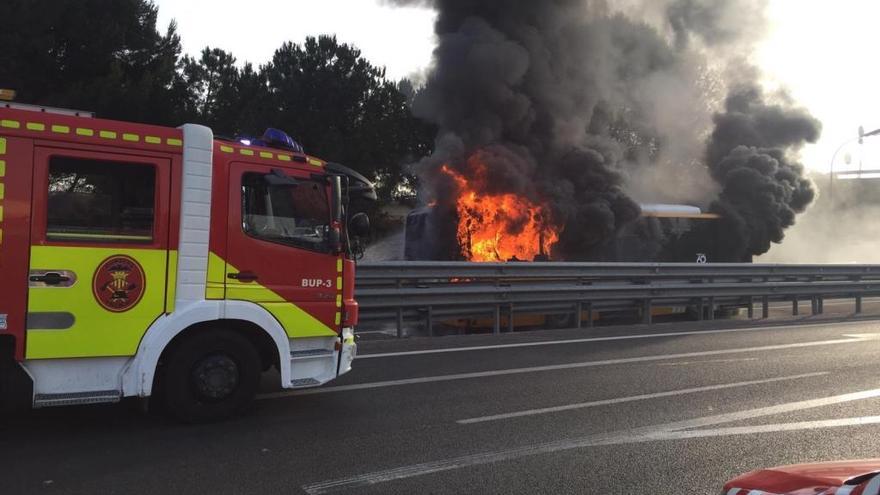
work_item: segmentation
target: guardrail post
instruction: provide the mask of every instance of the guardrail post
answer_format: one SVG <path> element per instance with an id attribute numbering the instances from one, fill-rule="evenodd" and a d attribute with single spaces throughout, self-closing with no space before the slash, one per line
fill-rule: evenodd
<path id="1" fill-rule="evenodd" d="M 855 301 L 855 313 L 858 314 L 862 313 L 862 296 L 856 296 Z"/>
<path id="2" fill-rule="evenodd" d="M 708 310 L 708 319 L 712 322 L 715 318 L 715 301 L 714 297 L 710 297 L 709 299 Z"/>
<path id="3" fill-rule="evenodd" d="M 764 319 L 768 319 L 769 317 L 769 297 L 767 296 L 763 296 L 762 301 L 762 318 Z"/>
<path id="4" fill-rule="evenodd" d="M 433 326 L 433 316 L 432 312 L 433 312 L 432 306 L 428 306 L 426 316 L 426 326 L 429 337 L 434 337 Z"/>
<path id="5" fill-rule="evenodd" d="M 817 304 L 818 314 L 824 314 L 824 297 L 822 296 L 818 296 L 817 300 Z"/>
<path id="6" fill-rule="evenodd" d="M 651 315 L 652 304 L 650 299 L 646 299 L 643 303 L 643 324 L 652 324 L 652 313 Z"/>
<path id="7" fill-rule="evenodd" d="M 749 295 L 748 302 L 747 311 L 748 319 L 751 319 L 750 320 L 754 318 L 754 302 L 753 298 Z"/>
<path id="8" fill-rule="evenodd" d="M 811 314 L 814 315 L 814 316 L 818 314 L 818 303 L 817 299 L 814 295 L 811 299 Z"/>
<path id="9" fill-rule="evenodd" d="M 587 327 L 592 329 L 593 325 L 593 306 L 591 302 L 587 304 Z"/>
<path id="10" fill-rule="evenodd" d="M 582 316 L 583 306 L 582 302 L 578 301 L 576 304 L 576 312 L 575 316 L 576 322 L 575 321 L 577 330 L 582 328 Z"/>
<path id="11" fill-rule="evenodd" d="M 799 299 L 795 296 L 792 301 L 792 315 L 794 316 L 798 316 L 799 314 Z"/>
<path id="12" fill-rule="evenodd" d="M 514 306 L 512 302 L 508 307 L 508 322 L 507 329 L 509 333 L 513 333 L 514 331 Z"/>
<path id="13" fill-rule="evenodd" d="M 705 306 L 704 305 L 704 300 L 703 298 L 699 298 L 698 307 L 698 321 L 703 321 L 704 319 Z"/>
<path id="14" fill-rule="evenodd" d="M 501 305 L 495 305 L 494 311 L 493 334 L 500 335 L 500 327 L 501 309 Z"/>
<path id="15" fill-rule="evenodd" d="M 397 309 L 397 329 L 396 327 L 397 333 L 397 338 L 403 338 L 403 310 L 400 306 Z M 398 289 L 402 289 L 402 282 L 401 278 L 396 280 L 396 285 Z"/>

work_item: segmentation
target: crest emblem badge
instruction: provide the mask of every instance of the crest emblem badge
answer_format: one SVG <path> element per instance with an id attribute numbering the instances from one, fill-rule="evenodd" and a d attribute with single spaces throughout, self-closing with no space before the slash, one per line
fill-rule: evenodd
<path id="1" fill-rule="evenodd" d="M 106 259 L 99 266 L 94 275 L 93 282 L 93 292 L 96 300 L 105 309 L 112 312 L 123 312 L 129 310 L 139 303 L 144 293 L 146 280 L 143 269 L 137 261 L 127 256 L 117 255 Z"/>

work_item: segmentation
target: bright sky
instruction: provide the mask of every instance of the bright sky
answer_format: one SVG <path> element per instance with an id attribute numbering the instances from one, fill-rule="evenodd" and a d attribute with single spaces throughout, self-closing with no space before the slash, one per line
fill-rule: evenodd
<path id="1" fill-rule="evenodd" d="M 173 18 L 177 21 L 185 53 L 196 54 L 206 46 L 221 48 L 232 53 L 241 61 L 247 61 L 257 64 L 268 62 L 277 48 L 285 41 L 301 42 L 308 36 L 335 34 L 339 40 L 356 45 L 373 65 L 386 67 L 388 78 L 400 79 L 428 65 L 434 45 L 433 28 L 434 12 L 421 8 L 393 8 L 380 5 L 378 0 L 254 0 L 250 2 L 227 0 L 153 0 L 159 8 L 159 26 L 166 26 Z"/>
<path id="2" fill-rule="evenodd" d="M 835 150 L 849 139 L 856 137 L 859 124 L 869 131 L 880 128 L 880 61 L 876 55 L 880 42 L 880 1 L 871 0 L 772 0 L 769 14 L 773 24 L 771 32 L 758 57 L 758 63 L 768 77 L 768 82 L 786 85 L 794 98 L 809 109 L 824 125 L 821 142 L 805 151 L 804 161 L 810 168 L 827 171 Z M 856 144 L 845 148 L 835 162 L 835 170 L 846 168 L 845 158 L 848 153 L 852 156 L 851 168 L 857 167 L 861 155 L 866 169 L 880 169 L 880 136 L 867 141 L 862 150 Z"/>
<path id="3" fill-rule="evenodd" d="M 856 136 L 858 126 L 863 124 L 868 131 L 880 128 L 880 64 L 874 50 L 880 46 L 878 23 L 880 19 L 880 1 L 870 0 L 770 0 L 771 32 L 755 59 L 767 76 L 767 85 L 786 85 L 793 96 L 824 123 L 822 142 L 805 150 L 804 162 L 812 169 L 827 171 L 835 149 L 847 140 Z M 289 40 L 300 42 L 308 35 L 335 34 L 340 40 L 358 46 L 373 64 L 386 67 L 389 78 L 399 79 L 428 66 L 434 43 L 432 29 L 434 13 L 418 8 L 391 8 L 380 4 L 378 0 L 258 0 L 252 3 L 228 0 L 156 0 L 160 13 L 160 26 L 176 18 L 186 53 L 196 54 L 206 45 L 227 49 L 240 59 L 258 64 L 268 61 L 277 47 Z M 843 169 L 848 151 L 854 168 L 862 157 L 865 168 L 880 169 L 880 140 L 878 136 L 874 145 L 866 145 L 862 151 L 854 144 L 839 155 L 835 168 Z"/>

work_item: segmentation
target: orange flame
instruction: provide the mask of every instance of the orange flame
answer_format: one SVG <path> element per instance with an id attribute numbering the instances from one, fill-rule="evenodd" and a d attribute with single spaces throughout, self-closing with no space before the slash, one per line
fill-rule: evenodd
<path id="1" fill-rule="evenodd" d="M 535 203 L 524 197 L 509 193 L 485 193 L 489 179 L 487 167 L 482 161 L 478 152 L 466 160 L 473 179 L 470 180 L 447 165 L 442 166 L 441 171 L 453 179 L 458 187 L 458 195 L 456 206 L 459 222 L 457 232 L 457 239 L 463 255 L 468 261 L 486 262 L 508 261 L 514 259 L 530 262 L 539 255 L 548 255 L 551 247 L 559 240 L 558 230 L 549 224 L 549 216 L 544 206 Z"/>

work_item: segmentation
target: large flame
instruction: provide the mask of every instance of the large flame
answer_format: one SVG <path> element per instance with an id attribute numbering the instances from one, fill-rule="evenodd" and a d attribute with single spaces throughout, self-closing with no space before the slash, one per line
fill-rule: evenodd
<path id="1" fill-rule="evenodd" d="M 466 162 L 469 178 L 445 164 L 441 171 L 452 178 L 458 189 L 456 208 L 458 219 L 457 238 L 463 256 L 470 261 L 491 262 L 516 260 L 531 261 L 540 255 L 549 255 L 551 246 L 558 241 L 558 229 L 550 225 L 548 212 L 545 207 L 519 195 L 508 193 L 488 193 L 488 170 L 480 155 L 479 151 L 468 158 Z"/>

